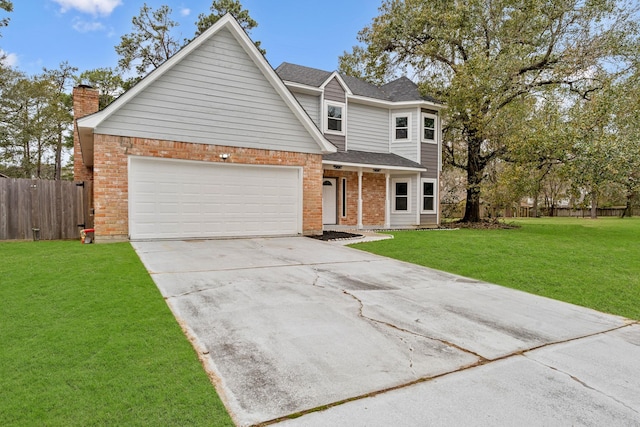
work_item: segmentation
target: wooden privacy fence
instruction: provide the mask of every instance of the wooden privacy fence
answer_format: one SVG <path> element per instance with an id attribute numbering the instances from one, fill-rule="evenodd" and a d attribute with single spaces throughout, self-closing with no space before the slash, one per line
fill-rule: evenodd
<path id="1" fill-rule="evenodd" d="M 29 179 L 0 179 L 0 240 L 21 240 L 30 239 L 45 240 L 74 239 L 79 238 L 80 229 L 93 227 L 93 218 L 90 212 L 91 182 L 78 182 Z"/>

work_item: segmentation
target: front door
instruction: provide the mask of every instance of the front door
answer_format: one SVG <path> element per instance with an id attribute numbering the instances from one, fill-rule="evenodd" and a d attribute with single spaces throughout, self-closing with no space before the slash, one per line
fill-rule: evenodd
<path id="1" fill-rule="evenodd" d="M 337 222 L 337 178 L 323 178 L 323 197 L 322 201 L 323 223 L 325 225 L 335 225 Z"/>

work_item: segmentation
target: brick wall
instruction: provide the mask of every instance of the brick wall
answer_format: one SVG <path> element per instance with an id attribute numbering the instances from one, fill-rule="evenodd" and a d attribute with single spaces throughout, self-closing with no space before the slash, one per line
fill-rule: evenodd
<path id="1" fill-rule="evenodd" d="M 327 169 L 324 172 L 324 177 L 338 177 L 338 225 L 357 226 L 358 220 L 357 208 L 358 208 L 358 172 Z M 383 174 L 363 173 L 363 183 L 362 187 L 363 205 L 363 226 L 376 226 L 383 227 L 385 222 L 385 203 L 386 179 Z M 342 218 L 342 178 L 347 178 L 347 216 Z"/>
<path id="2" fill-rule="evenodd" d="M 385 222 L 385 199 L 386 179 L 385 175 L 377 173 L 364 173 L 362 189 L 363 193 L 363 217 L 362 221 L 364 226 L 383 226 Z"/>
<path id="3" fill-rule="evenodd" d="M 73 89 L 73 101 L 74 119 L 79 119 L 90 114 L 97 112 L 99 108 L 99 91 L 95 89 L 85 86 L 78 86 Z M 84 166 L 78 133 L 77 126 L 74 120 L 74 180 L 79 181 L 88 181 L 93 180 L 93 171 L 92 167 Z"/>
<path id="4" fill-rule="evenodd" d="M 94 138 L 94 194 L 96 241 L 123 240 L 128 239 L 128 155 L 214 162 L 222 162 L 219 156 L 222 152 L 232 154 L 226 163 L 293 166 L 301 166 L 303 170 L 303 235 L 322 234 L 322 170 L 321 155 L 200 144 L 96 134 Z"/>

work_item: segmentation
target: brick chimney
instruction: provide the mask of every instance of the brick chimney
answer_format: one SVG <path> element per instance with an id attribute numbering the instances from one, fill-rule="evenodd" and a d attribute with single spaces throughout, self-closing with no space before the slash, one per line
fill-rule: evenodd
<path id="1" fill-rule="evenodd" d="M 93 181 L 93 167 L 85 165 L 83 161 L 76 120 L 80 118 L 99 111 L 99 91 L 87 85 L 79 85 L 73 89 L 74 132 L 74 181 Z"/>

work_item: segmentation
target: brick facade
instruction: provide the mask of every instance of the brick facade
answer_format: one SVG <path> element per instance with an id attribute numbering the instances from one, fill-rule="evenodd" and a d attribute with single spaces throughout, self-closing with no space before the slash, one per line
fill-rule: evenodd
<path id="1" fill-rule="evenodd" d="M 303 168 L 303 235 L 322 234 L 322 155 L 200 144 L 96 134 L 94 138 L 94 196 L 96 241 L 126 240 L 128 236 L 128 155 L 173 159 L 192 160 L 212 162 L 222 162 L 219 156 L 222 152 L 232 154 L 226 163 L 290 166 L 299 166 Z"/>
<path id="2" fill-rule="evenodd" d="M 358 223 L 358 173 L 353 171 L 346 171 L 326 169 L 323 176 L 338 178 L 337 188 L 338 198 L 338 220 L 336 224 L 356 227 Z M 363 210 L 362 215 L 363 227 L 372 226 L 383 227 L 385 223 L 385 202 L 386 178 L 384 174 L 370 173 L 363 173 L 362 186 Z M 346 200 L 347 204 L 346 217 L 342 217 L 342 178 L 346 178 L 347 195 Z"/>
<path id="3" fill-rule="evenodd" d="M 87 86 L 78 86 L 73 89 L 73 100 L 74 120 L 99 111 L 99 91 Z M 93 180 L 93 167 L 84 166 L 77 127 L 74 124 L 74 148 L 73 152 L 74 160 L 74 181 L 89 181 Z"/>

